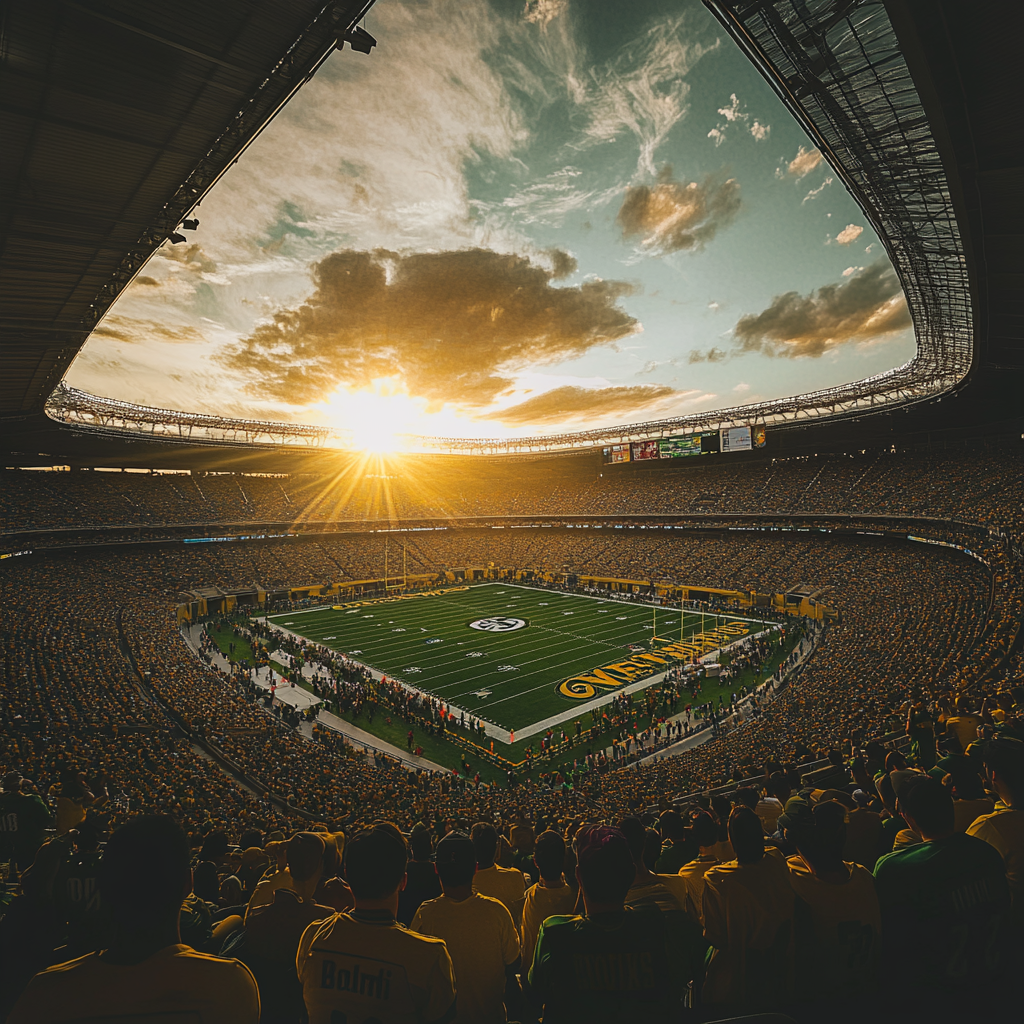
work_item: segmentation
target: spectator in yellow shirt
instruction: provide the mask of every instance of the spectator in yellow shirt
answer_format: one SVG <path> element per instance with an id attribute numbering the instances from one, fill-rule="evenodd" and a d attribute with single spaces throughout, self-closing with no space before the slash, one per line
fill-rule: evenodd
<path id="1" fill-rule="evenodd" d="M 258 1024 L 260 1013 L 259 995 L 253 976 L 241 962 L 200 953 L 180 942 L 178 920 L 183 900 L 191 892 L 190 847 L 184 831 L 168 816 L 138 816 L 115 832 L 104 850 L 99 879 L 101 897 L 113 921 L 114 939 L 108 949 L 51 967 L 35 976 L 7 1019 L 9 1024 L 65 1024 L 85 1020 L 187 1019 L 198 1024 Z"/>
<path id="2" fill-rule="evenodd" d="M 471 838 L 476 852 L 477 870 L 472 883 L 474 892 L 500 900 L 512 915 L 516 903 L 522 899 L 525 893 L 525 879 L 522 871 L 516 868 L 505 868 L 495 863 L 498 844 L 498 834 L 494 827 L 484 822 L 479 822 L 472 827 Z"/>
<path id="3" fill-rule="evenodd" d="M 679 869 L 679 875 L 685 884 L 687 896 L 685 910 L 703 925 L 703 895 L 705 883 L 705 873 L 719 862 L 714 852 L 718 845 L 718 826 L 713 817 L 706 812 L 700 811 L 692 819 L 690 830 L 693 837 L 698 846 L 698 856 Z"/>
<path id="4" fill-rule="evenodd" d="M 786 862 L 778 857 L 765 855 L 763 829 L 757 815 L 747 807 L 737 806 L 729 817 L 729 840 L 736 853 L 736 859 L 713 867 L 706 872 L 703 899 L 706 940 L 715 947 L 702 993 L 707 1004 L 724 1004 L 737 1010 L 749 1007 L 763 1008 L 784 1005 L 792 991 L 794 964 L 793 934 L 795 899 Z"/>
<path id="5" fill-rule="evenodd" d="M 990 813 L 981 815 L 967 829 L 967 834 L 982 839 L 997 850 L 1003 858 L 1012 901 L 1013 915 L 1019 921 L 1024 918 L 1024 742 L 1010 737 L 1000 737 L 977 744 L 983 761 L 989 786 L 999 795 L 999 805 Z"/>
<path id="6" fill-rule="evenodd" d="M 451 832 L 442 839 L 435 850 L 435 866 L 442 888 L 442 896 L 423 902 L 414 916 L 410 930 L 443 939 L 452 960 L 458 998 L 456 1024 L 505 1024 L 508 1007 L 514 1018 L 519 1019 L 522 1000 L 517 975 L 520 963 L 519 938 L 509 912 L 499 900 L 472 892 L 472 882 L 476 867 L 476 854 L 472 840 L 464 832 Z"/>
<path id="7" fill-rule="evenodd" d="M 300 939 L 296 965 L 310 1024 L 333 1024 L 337 1021 L 378 1021 L 382 1024 L 447 1024 L 456 1018 L 455 987 L 451 959 L 442 940 L 408 931 L 396 921 L 399 893 L 406 883 L 407 850 L 401 834 L 393 825 L 380 825 L 357 834 L 345 849 L 345 873 L 355 901 L 355 909 L 309 925 Z"/>
<path id="8" fill-rule="evenodd" d="M 533 859 L 541 880 L 526 891 L 522 921 L 522 945 L 524 973 L 528 971 L 533 959 L 537 936 L 544 920 L 551 916 L 573 914 L 578 893 L 567 885 L 564 876 L 565 844 L 561 834 L 548 829 L 536 839 Z"/>

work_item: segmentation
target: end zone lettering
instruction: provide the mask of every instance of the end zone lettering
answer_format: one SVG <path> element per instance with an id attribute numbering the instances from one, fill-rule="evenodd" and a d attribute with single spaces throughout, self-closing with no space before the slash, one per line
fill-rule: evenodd
<path id="1" fill-rule="evenodd" d="M 741 622 L 731 622 L 705 632 L 694 634 L 688 638 L 642 654 L 580 674 L 562 682 L 556 689 L 562 695 L 576 700 L 593 698 L 599 689 L 615 689 L 649 675 L 658 668 L 674 661 L 695 658 L 718 648 L 730 641 L 749 632 L 749 628 Z"/>

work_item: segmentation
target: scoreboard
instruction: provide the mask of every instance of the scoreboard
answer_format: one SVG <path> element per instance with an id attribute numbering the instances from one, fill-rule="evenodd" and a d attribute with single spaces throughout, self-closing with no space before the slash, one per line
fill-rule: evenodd
<path id="1" fill-rule="evenodd" d="M 673 436 L 605 447 L 602 451 L 604 464 L 683 458 L 711 454 L 744 451 L 765 446 L 765 428 L 746 425 L 726 429 Z"/>

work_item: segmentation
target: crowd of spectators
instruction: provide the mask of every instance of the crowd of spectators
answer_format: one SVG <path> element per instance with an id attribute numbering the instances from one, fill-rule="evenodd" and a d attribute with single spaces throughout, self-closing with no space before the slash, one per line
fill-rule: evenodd
<path id="1" fill-rule="evenodd" d="M 0 533 L 31 529 L 127 525 L 149 527 L 165 524 L 290 524 L 484 516 L 769 513 L 929 517 L 995 526 L 1017 524 L 1019 508 L 1014 499 L 1024 484 L 1019 440 L 994 440 L 967 450 L 872 452 L 765 460 L 686 460 L 671 466 L 602 466 L 599 457 L 508 462 L 444 456 L 408 456 L 387 473 L 367 473 L 363 461 L 354 459 L 329 476 L 214 473 L 198 474 L 83 471 L 49 472 L 7 470 L 0 473 L 5 494 Z"/>
<path id="2" fill-rule="evenodd" d="M 173 608 L 197 588 L 260 589 L 379 577 L 386 540 L 370 533 L 295 542 L 129 548 L 10 559 L 0 570 L 0 776 L 0 861 L 11 882 L 0 927 L 0 1009 L 17 1022 L 185 1013 L 200 1021 L 447 1020 L 712 1020 L 740 1012 L 786 1011 L 802 1021 L 858 1019 L 881 1005 L 897 1019 L 967 1013 L 980 993 L 997 1006 L 1021 952 L 1024 843 L 1024 666 L 1019 639 L 1024 579 L 1004 538 L 969 535 L 977 559 L 940 546 L 807 534 L 668 535 L 636 531 L 450 530 L 419 534 L 404 544 L 407 570 L 441 579 L 449 567 L 477 565 L 774 592 L 809 582 L 840 615 L 785 687 L 680 755 L 619 768 L 613 756 L 564 774 L 528 772 L 499 785 L 362 756 L 327 729 L 294 728 L 263 708 L 244 670 L 224 674 L 194 655 L 178 630 Z M 885 455 L 779 463 L 744 475 L 726 465 L 638 485 L 609 481 L 578 489 L 524 476 L 515 489 L 454 474 L 420 499 L 426 509 L 483 511 L 486 499 L 530 513 L 562 508 L 808 511 L 939 516 L 1017 536 L 1021 466 L 992 449 L 973 460 Z M 146 509 L 163 515 L 212 506 L 248 522 L 288 507 L 326 518 L 315 479 L 13 473 L 7 522 L 24 526 L 49 488 L 58 512 L 115 524 Z M 404 1017 L 387 1016 L 385 993 L 402 1002 Z M 959 543 L 968 535 L 951 522 L 942 536 Z M 380 480 L 359 485 L 379 496 Z"/>

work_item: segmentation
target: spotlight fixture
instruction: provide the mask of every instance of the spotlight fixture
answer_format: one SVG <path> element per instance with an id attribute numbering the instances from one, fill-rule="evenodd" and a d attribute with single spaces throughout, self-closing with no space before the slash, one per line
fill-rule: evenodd
<path id="1" fill-rule="evenodd" d="M 343 49 L 344 43 L 348 42 L 355 51 L 369 54 L 372 48 L 377 45 L 377 40 L 365 30 L 359 26 L 355 26 L 337 39 L 337 49 Z"/>
<path id="2" fill-rule="evenodd" d="M 174 244 L 187 241 L 187 237 L 177 232 L 173 232 L 167 238 Z"/>
<path id="3" fill-rule="evenodd" d="M 197 229 L 199 225 L 199 221 L 197 217 L 192 219 L 186 219 L 182 221 L 181 228 L 185 230 L 193 231 Z"/>

